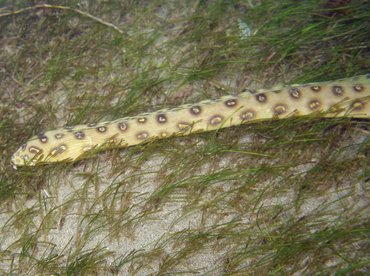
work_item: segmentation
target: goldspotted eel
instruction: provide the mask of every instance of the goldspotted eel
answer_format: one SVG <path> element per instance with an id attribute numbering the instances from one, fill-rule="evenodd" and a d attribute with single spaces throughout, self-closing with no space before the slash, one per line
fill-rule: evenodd
<path id="1" fill-rule="evenodd" d="M 124 147 L 139 144 L 157 138 L 164 138 L 176 135 L 187 135 L 191 133 L 209 131 L 261 120 L 276 118 L 285 118 L 289 116 L 304 116 L 315 112 L 324 117 L 348 116 L 355 118 L 370 118 L 370 74 L 361 76 L 333 81 L 288 86 L 281 89 L 260 90 L 255 93 L 246 92 L 236 96 L 226 96 L 216 100 L 207 100 L 194 104 L 187 104 L 171 109 L 164 109 L 151 113 L 142 114 L 132 117 L 121 118 L 117 120 L 62 128 L 45 132 L 31 138 L 16 151 L 10 160 L 14 167 L 26 165 L 30 166 L 43 163 L 48 163 L 60 161 L 73 161 L 85 157 L 87 152 L 97 152 L 93 149 L 103 149 L 111 147 Z"/>

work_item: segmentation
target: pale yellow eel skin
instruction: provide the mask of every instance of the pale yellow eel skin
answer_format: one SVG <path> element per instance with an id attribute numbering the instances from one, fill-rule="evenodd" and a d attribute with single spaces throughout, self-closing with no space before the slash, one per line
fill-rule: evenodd
<path id="1" fill-rule="evenodd" d="M 247 123 L 275 118 L 285 118 L 289 116 L 304 116 L 315 112 L 324 117 L 348 116 L 354 118 L 370 118 L 370 74 L 361 76 L 333 81 L 288 86 L 280 89 L 260 90 L 255 93 L 246 92 L 236 96 L 226 96 L 216 100 L 208 100 L 193 104 L 187 104 L 171 109 L 165 109 L 153 112 L 106 122 L 61 128 L 45 132 L 31 138 L 16 151 L 10 160 L 15 168 L 18 166 L 42 164 L 60 161 L 73 161 L 88 156 L 87 152 L 96 152 L 95 149 L 103 149 L 111 147 L 124 147 L 138 144 L 154 139 L 164 138 L 176 135 L 187 135 L 191 133 L 209 131 Z"/>

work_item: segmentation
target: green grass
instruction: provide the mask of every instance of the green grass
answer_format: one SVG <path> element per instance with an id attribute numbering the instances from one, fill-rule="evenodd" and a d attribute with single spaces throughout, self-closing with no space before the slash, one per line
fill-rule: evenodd
<path id="1" fill-rule="evenodd" d="M 6 1 L 0 1 L 0 148 L 2 152 L 0 182 L 0 274 L 19 275 L 144 275 L 149 274 L 210 275 L 365 274 L 369 267 L 368 177 L 369 125 L 367 121 L 356 121 L 346 118 L 324 119 L 315 116 L 257 123 L 213 132 L 152 142 L 127 149 L 113 149 L 73 164 L 57 164 L 13 170 L 10 165 L 10 156 L 22 142 L 43 130 L 69 125 L 117 118 L 241 92 L 246 89 L 266 88 L 281 84 L 328 80 L 368 73 L 368 9 L 364 1 L 356 0 L 334 7 L 326 5 L 326 1 L 162 1 L 99 1 L 100 5 L 78 1 L 48 1 L 65 7 L 34 8 L 25 1 Z M 251 29 L 251 37 L 242 37 L 243 23 Z M 5 15 L 18 9 L 22 12 Z"/>

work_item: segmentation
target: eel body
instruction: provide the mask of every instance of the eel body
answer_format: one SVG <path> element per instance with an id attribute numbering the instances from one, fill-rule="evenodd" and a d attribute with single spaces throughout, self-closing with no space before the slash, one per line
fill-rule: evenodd
<path id="1" fill-rule="evenodd" d="M 117 120 L 62 128 L 44 132 L 31 138 L 25 143 L 12 155 L 11 162 L 14 167 L 26 165 L 30 166 L 38 164 L 62 161 L 73 161 L 80 159 L 97 150 L 113 147 L 125 147 L 134 145 L 154 139 L 164 138 L 176 135 L 186 135 L 199 132 L 209 131 L 261 120 L 266 120 L 274 118 L 285 118 L 289 116 L 304 116 L 315 112 L 324 117 L 348 116 L 355 118 L 370 118 L 370 74 L 361 76 L 333 81 L 286 86 L 280 89 L 260 90 L 255 93 L 246 92 L 236 96 L 226 96 L 216 100 L 207 100 L 194 104 L 186 104 L 170 109 L 164 109 L 131 117 L 122 118 Z"/>

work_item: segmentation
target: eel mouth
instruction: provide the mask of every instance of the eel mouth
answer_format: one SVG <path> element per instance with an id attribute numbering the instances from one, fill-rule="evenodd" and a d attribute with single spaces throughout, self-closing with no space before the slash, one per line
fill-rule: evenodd
<path id="1" fill-rule="evenodd" d="M 13 169 L 17 170 L 18 166 L 16 164 L 15 157 L 14 154 L 11 158 L 11 162 L 10 160 L 11 165 L 13 168 Z"/>
<path id="2" fill-rule="evenodd" d="M 35 164 L 38 156 L 36 155 L 35 155 L 31 158 L 25 151 L 26 147 L 27 146 L 23 145 L 22 146 L 18 148 L 16 152 L 11 156 L 11 161 L 10 159 L 11 166 L 15 169 L 19 168 L 19 167 L 27 165 L 30 166 L 36 165 Z"/>
<path id="3" fill-rule="evenodd" d="M 25 160 L 21 158 L 19 151 L 19 150 L 13 154 L 11 158 L 11 162 L 10 160 L 11 165 L 14 169 L 18 169 L 17 168 L 24 165 L 25 164 Z"/>

